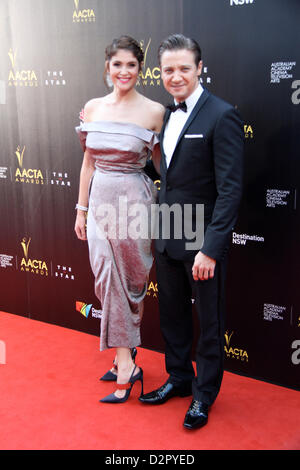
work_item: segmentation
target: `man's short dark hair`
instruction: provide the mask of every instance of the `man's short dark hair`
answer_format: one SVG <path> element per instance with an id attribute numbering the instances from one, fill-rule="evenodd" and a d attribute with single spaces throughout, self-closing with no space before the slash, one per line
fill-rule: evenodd
<path id="1" fill-rule="evenodd" d="M 168 50 L 170 51 L 174 50 L 178 50 L 185 49 L 193 52 L 195 60 L 196 65 L 198 68 L 198 65 L 201 60 L 201 50 L 199 45 L 194 39 L 186 37 L 181 34 L 174 34 L 169 36 L 161 42 L 158 51 L 158 55 L 159 63 L 161 63 L 161 58 L 163 53 Z"/>

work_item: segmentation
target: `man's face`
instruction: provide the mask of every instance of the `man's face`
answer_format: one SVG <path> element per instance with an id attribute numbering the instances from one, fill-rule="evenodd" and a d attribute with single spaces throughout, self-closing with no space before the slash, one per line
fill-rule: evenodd
<path id="1" fill-rule="evenodd" d="M 161 75 L 165 89 L 179 102 L 183 101 L 190 96 L 197 87 L 199 82 L 198 78 L 201 74 L 202 68 L 202 61 L 200 61 L 198 67 L 196 66 L 193 52 L 186 49 L 180 49 L 178 50 L 166 50 L 161 57 Z"/>

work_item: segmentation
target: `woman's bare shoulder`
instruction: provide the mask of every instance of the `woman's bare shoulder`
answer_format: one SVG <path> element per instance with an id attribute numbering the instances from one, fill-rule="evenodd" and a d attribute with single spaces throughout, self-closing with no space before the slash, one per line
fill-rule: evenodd
<path id="1" fill-rule="evenodd" d="M 101 97 L 97 98 L 94 98 L 87 101 L 84 107 L 84 120 L 87 121 L 91 120 L 93 115 L 95 115 L 99 109 L 100 108 L 104 105 L 104 98 L 106 97 Z"/>
<path id="2" fill-rule="evenodd" d="M 93 98 L 86 102 L 86 103 L 84 107 L 84 111 L 87 112 L 93 111 L 99 107 L 103 101 L 103 97 L 98 97 L 100 98 Z"/>
<path id="3" fill-rule="evenodd" d="M 165 113 L 165 107 L 160 103 L 149 99 L 145 97 L 144 98 L 145 107 L 147 107 L 147 113 L 151 121 L 151 129 L 157 131 L 155 132 L 160 132 L 160 130 L 162 126 L 163 120 Z"/>
<path id="4" fill-rule="evenodd" d="M 163 115 L 165 112 L 165 107 L 160 103 L 156 101 L 150 99 L 146 97 L 143 97 L 145 104 L 150 110 L 151 111 L 156 114 Z"/>

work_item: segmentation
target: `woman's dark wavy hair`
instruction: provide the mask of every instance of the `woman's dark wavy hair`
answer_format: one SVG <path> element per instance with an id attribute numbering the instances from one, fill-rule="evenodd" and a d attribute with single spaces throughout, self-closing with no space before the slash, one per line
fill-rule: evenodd
<path id="1" fill-rule="evenodd" d="M 116 53 L 120 50 L 126 50 L 131 52 L 138 61 L 139 65 L 139 71 L 141 71 L 144 58 L 144 54 L 142 49 L 138 42 L 133 38 L 127 35 L 123 35 L 118 38 L 114 39 L 111 44 L 106 47 L 105 52 L 105 56 L 106 64 L 104 72 L 104 81 L 107 86 L 107 82 L 106 77 L 108 69 L 108 63 Z"/>

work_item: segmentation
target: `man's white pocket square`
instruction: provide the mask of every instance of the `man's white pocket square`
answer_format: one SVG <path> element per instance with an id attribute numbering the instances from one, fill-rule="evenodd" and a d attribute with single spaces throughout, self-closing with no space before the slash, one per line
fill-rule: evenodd
<path id="1" fill-rule="evenodd" d="M 185 134 L 184 137 L 187 138 L 202 138 L 204 137 L 203 134 Z"/>

